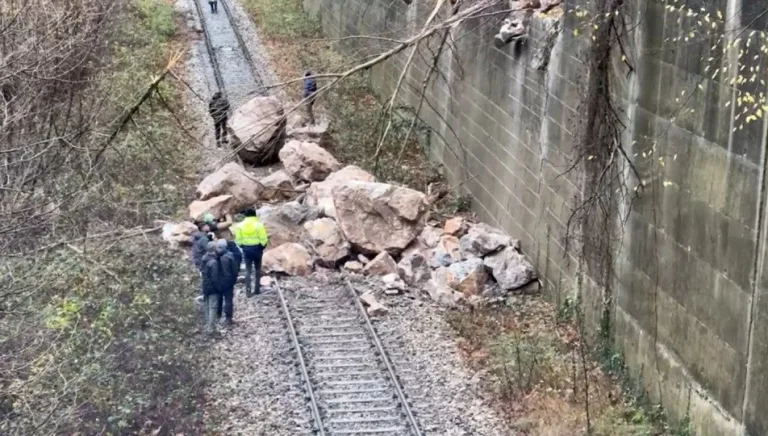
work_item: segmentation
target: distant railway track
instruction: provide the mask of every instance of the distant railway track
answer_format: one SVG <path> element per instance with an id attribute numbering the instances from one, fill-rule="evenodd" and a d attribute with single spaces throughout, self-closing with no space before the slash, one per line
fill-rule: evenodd
<path id="1" fill-rule="evenodd" d="M 374 435 L 423 436 L 422 431 L 401 385 L 400 377 L 355 290 L 347 280 L 336 284 L 333 292 L 284 291 L 278 282 L 275 286 L 276 292 L 296 354 L 297 363 L 303 380 L 306 397 L 315 423 L 314 432 L 320 435 Z"/>
<path id="2" fill-rule="evenodd" d="M 207 0 L 193 0 L 199 17 L 202 30 L 204 35 L 206 48 L 213 71 L 215 79 L 218 89 L 227 94 L 227 84 L 222 73 L 222 67 L 220 58 L 213 43 L 214 39 L 210 30 L 211 19 L 217 16 L 223 12 L 226 17 L 228 25 L 224 32 L 230 29 L 237 43 L 236 49 L 246 61 L 252 78 L 252 86 L 254 89 L 263 87 L 264 82 L 242 36 L 241 32 L 234 20 L 233 15 L 227 0 L 218 0 L 220 7 L 219 14 L 215 15 L 207 12 L 206 6 Z M 220 27 L 222 23 L 216 23 Z"/>

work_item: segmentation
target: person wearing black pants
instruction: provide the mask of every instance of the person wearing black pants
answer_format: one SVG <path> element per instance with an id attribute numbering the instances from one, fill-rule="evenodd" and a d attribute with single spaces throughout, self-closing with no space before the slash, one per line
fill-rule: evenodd
<path id="1" fill-rule="evenodd" d="M 260 284 L 262 257 L 264 250 L 268 243 L 268 237 L 264 225 L 258 218 L 254 209 L 251 208 L 245 211 L 245 219 L 233 227 L 233 231 L 237 245 L 242 249 L 243 257 L 245 261 L 246 271 L 244 287 L 246 296 L 249 297 L 260 293 Z"/>
<path id="2" fill-rule="evenodd" d="M 212 13 L 217 13 L 218 9 L 218 0 L 209 0 L 209 4 Z"/>
<path id="3" fill-rule="evenodd" d="M 216 143 L 217 147 L 221 147 L 222 144 L 228 144 L 227 133 L 227 127 L 228 114 L 230 110 L 230 105 L 227 98 L 223 96 L 221 92 L 216 92 L 209 103 L 209 112 L 214 122 Z"/>

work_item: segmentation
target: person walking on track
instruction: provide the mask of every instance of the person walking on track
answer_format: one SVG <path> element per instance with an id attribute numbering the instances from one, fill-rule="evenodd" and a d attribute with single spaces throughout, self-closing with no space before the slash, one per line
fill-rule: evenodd
<path id="1" fill-rule="evenodd" d="M 245 262 L 246 268 L 245 282 L 244 287 L 246 296 L 249 297 L 260 293 L 260 289 L 261 267 L 263 252 L 268 243 L 268 238 L 266 230 L 263 224 L 256 215 L 255 209 L 251 208 L 244 212 L 245 219 L 233 227 L 235 241 L 242 251 Z M 251 292 L 252 286 L 255 291 Z"/>
<path id="2" fill-rule="evenodd" d="M 211 9 L 211 12 L 215 14 L 216 13 L 218 12 L 218 0 L 209 0 L 209 5 Z"/>
<path id="3" fill-rule="evenodd" d="M 226 126 L 230 107 L 228 99 L 222 95 L 221 91 L 217 91 L 213 96 L 209 104 L 209 111 L 214 123 L 216 143 L 217 147 L 221 147 L 222 143 L 227 144 L 228 143 Z"/>

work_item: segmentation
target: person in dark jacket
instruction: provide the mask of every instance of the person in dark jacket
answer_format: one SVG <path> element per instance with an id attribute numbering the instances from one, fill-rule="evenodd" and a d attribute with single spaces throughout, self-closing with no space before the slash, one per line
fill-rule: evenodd
<path id="1" fill-rule="evenodd" d="M 215 331 L 215 326 L 220 308 L 222 293 L 225 287 L 221 286 L 224 274 L 223 266 L 220 257 L 217 252 L 216 244 L 210 241 L 207 245 L 207 252 L 202 259 L 202 268 L 201 272 L 202 278 L 202 291 L 204 296 L 205 318 L 205 330 L 206 334 L 213 334 Z"/>
<path id="2" fill-rule="evenodd" d="M 228 143 L 226 127 L 228 116 L 230 109 L 230 105 L 227 98 L 223 96 L 221 92 L 215 92 L 209 104 L 209 111 L 214 123 L 216 143 L 217 147 Z"/>
<path id="3" fill-rule="evenodd" d="M 304 75 L 303 96 L 304 99 L 308 99 L 307 104 L 307 109 L 308 117 L 310 124 L 315 124 L 315 119 L 313 109 L 314 104 L 315 100 L 315 95 L 317 91 L 317 84 L 312 72 L 307 70 Z"/>
<path id="4" fill-rule="evenodd" d="M 224 274 L 222 282 L 225 286 L 220 296 L 220 303 L 218 304 L 217 319 L 221 319 L 222 311 L 222 306 L 226 325 L 232 325 L 233 321 L 233 304 L 234 288 L 237 281 L 242 256 L 236 246 L 233 248 L 237 249 L 237 257 L 231 250 L 229 241 L 222 239 L 216 240 L 217 253 L 220 257 L 222 267 Z"/>

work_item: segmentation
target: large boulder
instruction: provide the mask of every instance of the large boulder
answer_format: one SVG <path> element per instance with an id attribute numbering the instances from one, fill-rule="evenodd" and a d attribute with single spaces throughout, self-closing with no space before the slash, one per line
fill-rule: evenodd
<path id="1" fill-rule="evenodd" d="M 285 131 L 286 121 L 281 103 L 278 98 L 270 96 L 265 97 L 257 96 L 236 109 L 228 121 L 228 125 L 233 137 L 233 146 L 236 148 L 240 147 L 238 153 L 244 162 L 255 165 L 267 164 L 275 161 L 285 141 Z"/>
<path id="2" fill-rule="evenodd" d="M 307 249 L 298 243 L 286 243 L 266 250 L 263 257 L 263 270 L 268 273 L 280 272 L 295 276 L 306 276 L 310 274 L 312 270 L 313 261 L 312 257 Z"/>
<path id="3" fill-rule="evenodd" d="M 527 284 L 536 278 L 536 274 L 533 267 L 524 256 L 513 247 L 508 247 L 500 251 L 488 256 L 483 261 L 485 266 L 489 269 L 501 288 L 508 290 L 512 290 L 517 289 Z"/>
<path id="4" fill-rule="evenodd" d="M 214 172 L 205 177 L 198 185 L 196 193 L 199 200 L 207 200 L 214 197 L 224 195 L 232 195 L 231 205 L 234 211 L 238 211 L 252 206 L 259 201 L 262 190 L 262 184 L 242 166 L 233 162 L 226 164 Z"/>
<path id="5" fill-rule="evenodd" d="M 194 200 L 189 206 L 189 217 L 193 220 L 198 221 L 207 213 L 212 214 L 216 219 L 220 219 L 233 212 L 233 195 L 221 195 L 205 200 Z"/>
<path id="6" fill-rule="evenodd" d="M 418 253 L 414 253 L 401 259 L 397 266 L 397 273 L 408 285 L 417 286 L 429 280 L 431 276 L 431 271 L 425 257 Z"/>
<path id="7" fill-rule="evenodd" d="M 431 250 L 429 261 L 431 267 L 434 268 L 449 266 L 455 262 L 461 261 L 461 251 L 459 245 L 459 239 L 451 235 L 443 235 L 440 239 L 436 247 Z"/>
<path id="8" fill-rule="evenodd" d="M 334 264 L 338 261 L 349 255 L 350 251 L 349 243 L 345 240 L 335 221 L 329 218 L 322 218 L 305 223 L 304 227 L 309 237 L 308 241 L 311 243 L 320 259 L 327 264 Z"/>
<path id="9" fill-rule="evenodd" d="M 378 253 L 386 250 L 391 254 L 397 254 L 407 247 L 421 231 L 424 225 L 423 219 L 428 207 L 423 193 L 411 189 L 380 183 L 350 181 L 334 188 L 333 195 L 336 218 L 344 234 L 353 247 L 363 252 Z"/>
<path id="10" fill-rule="evenodd" d="M 397 265 L 389 253 L 385 252 L 381 252 L 363 267 L 363 272 L 370 275 L 382 276 L 394 273 L 397 271 Z"/>
<path id="11" fill-rule="evenodd" d="M 306 221 L 311 221 L 317 218 L 318 214 L 316 209 L 310 206 L 292 200 L 291 202 L 287 202 L 278 207 L 275 213 L 275 218 L 294 225 L 298 225 Z"/>
<path id="12" fill-rule="evenodd" d="M 519 247 L 519 241 L 515 240 L 501 231 L 483 223 L 478 223 L 471 227 L 465 235 L 460 240 L 460 246 L 463 258 L 482 257 L 486 255 L 500 250 L 508 246 Z"/>
<path id="13" fill-rule="evenodd" d="M 292 140 L 285 145 L 279 152 L 279 157 L 284 166 L 287 173 L 296 180 L 302 180 L 312 182 L 325 180 L 331 173 L 340 169 L 341 165 L 331 154 L 316 144 L 311 142 L 304 142 Z"/>
<path id="14" fill-rule="evenodd" d="M 289 199 L 295 194 L 291 177 L 283 170 L 279 170 L 261 179 L 262 191 L 259 198 L 264 201 L 271 201 Z"/>
<path id="15" fill-rule="evenodd" d="M 287 130 L 287 139 L 305 142 L 313 142 L 325 149 L 332 149 L 335 145 L 334 141 L 330 133 L 330 124 L 327 120 L 319 123 L 310 125 L 306 123 L 302 122 L 294 124 L 289 123 Z"/>
<path id="16" fill-rule="evenodd" d="M 349 181 L 375 182 L 377 178 L 355 165 L 350 165 L 330 174 L 324 181 L 320 182 L 312 183 L 307 192 L 305 203 L 311 206 L 316 206 L 322 215 L 335 218 L 335 210 L 333 202 L 333 189 L 338 186 Z"/>

